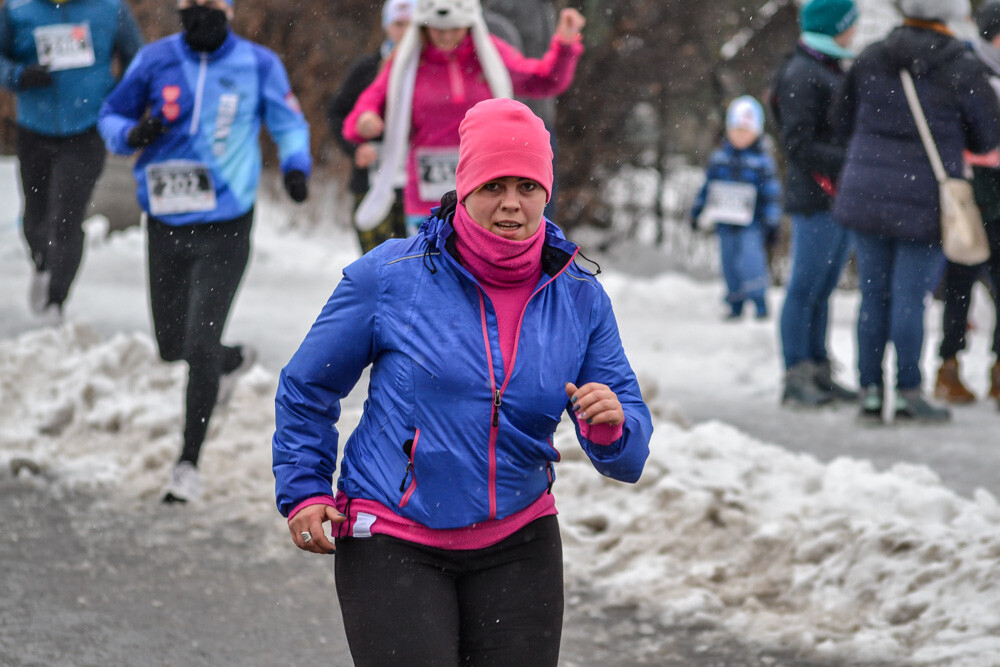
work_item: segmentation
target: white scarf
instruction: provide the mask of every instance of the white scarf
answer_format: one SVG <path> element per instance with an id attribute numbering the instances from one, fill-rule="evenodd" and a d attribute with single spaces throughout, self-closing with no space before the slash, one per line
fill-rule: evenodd
<path id="1" fill-rule="evenodd" d="M 382 222 L 391 209 L 395 196 L 393 177 L 401 167 L 407 153 L 411 121 L 413 96 L 422 47 L 419 21 L 414 20 L 400 41 L 391 64 L 386 101 L 385 126 L 381 163 L 370 189 L 356 211 L 355 224 L 359 230 L 370 230 Z M 509 73 L 494 43 L 480 11 L 478 11 L 474 22 L 470 29 L 477 56 L 493 98 L 510 98 L 514 96 Z"/>

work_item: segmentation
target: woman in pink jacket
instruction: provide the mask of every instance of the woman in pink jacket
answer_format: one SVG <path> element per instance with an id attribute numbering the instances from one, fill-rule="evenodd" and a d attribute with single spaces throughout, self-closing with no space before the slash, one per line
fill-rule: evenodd
<path id="1" fill-rule="evenodd" d="M 458 159 L 459 125 L 467 110 L 484 99 L 513 96 L 546 97 L 561 94 L 570 84 L 582 50 L 581 31 L 586 21 L 576 9 L 563 9 L 548 52 L 540 59 L 525 58 L 518 50 L 488 32 L 478 0 L 426 0 L 418 4 L 413 21 L 389 63 L 360 97 L 344 123 L 343 137 L 358 144 L 384 134 L 380 167 L 373 185 L 355 213 L 355 223 L 362 231 L 381 222 L 392 203 L 392 175 L 406 162 L 407 184 L 403 195 L 408 231 L 412 235 L 445 193 L 455 188 L 455 171 Z"/>

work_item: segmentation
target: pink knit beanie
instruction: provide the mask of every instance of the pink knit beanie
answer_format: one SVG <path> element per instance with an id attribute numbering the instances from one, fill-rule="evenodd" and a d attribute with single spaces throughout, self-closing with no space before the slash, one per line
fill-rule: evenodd
<path id="1" fill-rule="evenodd" d="M 486 182 L 498 178 L 511 176 L 531 179 L 539 183 L 550 198 L 553 181 L 553 157 L 549 134 L 542 121 L 523 103 L 511 99 L 495 98 L 482 101 L 469 109 L 459 127 L 460 143 L 456 180 L 457 195 L 459 203 Z"/>

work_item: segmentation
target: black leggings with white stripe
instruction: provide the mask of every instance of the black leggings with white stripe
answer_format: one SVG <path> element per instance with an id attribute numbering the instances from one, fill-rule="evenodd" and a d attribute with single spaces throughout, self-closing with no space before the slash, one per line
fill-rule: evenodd
<path id="1" fill-rule="evenodd" d="M 336 538 L 336 586 L 351 653 L 356 667 L 376 667 L 398 665 L 557 666 L 563 615 L 562 545 L 556 516 L 545 516 L 533 522 L 502 542 L 484 549 L 458 551 L 433 548 L 378 534 L 368 538 Z"/>

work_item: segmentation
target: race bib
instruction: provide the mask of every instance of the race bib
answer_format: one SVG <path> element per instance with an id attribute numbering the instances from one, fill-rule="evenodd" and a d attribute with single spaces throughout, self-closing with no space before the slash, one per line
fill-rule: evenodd
<path id="1" fill-rule="evenodd" d="M 33 31 L 39 64 L 47 67 L 49 71 L 57 71 L 88 67 L 96 62 L 89 23 L 80 24 L 58 24 L 39 27 Z"/>
<path id="2" fill-rule="evenodd" d="M 727 224 L 741 226 L 747 226 L 752 223 L 756 207 L 757 189 L 754 184 L 719 181 L 711 181 L 708 187 L 705 207 L 699 219 L 699 223 L 704 227 L 709 228 L 717 224 Z"/>
<path id="3" fill-rule="evenodd" d="M 421 148 L 416 151 L 417 174 L 419 185 L 419 195 L 421 200 L 427 202 L 437 202 L 448 192 L 456 188 L 456 174 L 459 155 L 457 148 Z"/>
<path id="4" fill-rule="evenodd" d="M 216 206 L 215 190 L 211 172 L 207 166 L 198 162 L 177 160 L 148 165 L 145 170 L 150 213 L 155 216 L 215 210 Z"/>
<path id="5" fill-rule="evenodd" d="M 371 142 L 375 148 L 377 156 L 375 162 L 367 168 L 370 182 L 374 183 L 377 174 L 382 167 L 383 157 L 383 146 L 382 142 Z M 394 189 L 403 189 L 408 181 L 406 168 L 407 160 L 405 156 L 397 167 L 396 171 L 392 179 Z"/>

